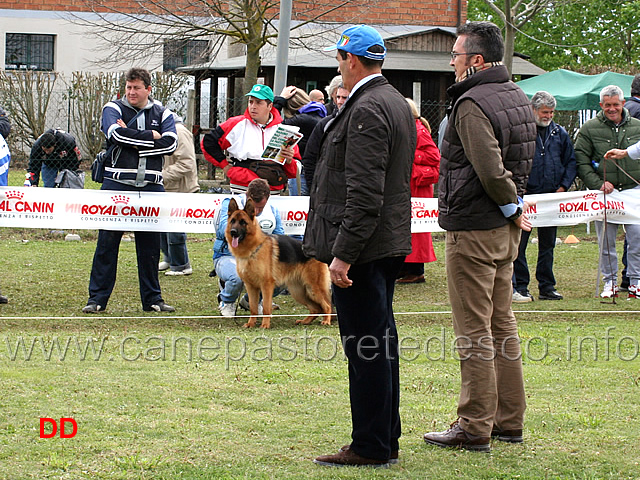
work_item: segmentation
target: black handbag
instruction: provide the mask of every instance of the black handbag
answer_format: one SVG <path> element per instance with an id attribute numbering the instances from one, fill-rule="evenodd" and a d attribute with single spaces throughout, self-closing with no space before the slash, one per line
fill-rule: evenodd
<path id="1" fill-rule="evenodd" d="M 92 163 L 91 170 L 91 177 L 94 182 L 103 183 L 106 162 L 111 162 L 111 167 L 115 166 L 121 151 L 121 147 L 117 145 L 113 144 L 108 147 L 106 151 L 102 151 L 97 154 L 96 157 Z"/>
<path id="2" fill-rule="evenodd" d="M 93 181 L 99 183 L 103 183 L 104 176 L 105 166 L 104 164 L 107 152 L 105 151 L 100 151 L 96 156 L 96 157 L 92 163 L 91 168 L 91 177 Z"/>

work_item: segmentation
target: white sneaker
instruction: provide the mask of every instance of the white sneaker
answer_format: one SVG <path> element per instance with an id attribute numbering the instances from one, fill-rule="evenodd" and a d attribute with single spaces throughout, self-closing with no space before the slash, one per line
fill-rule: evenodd
<path id="1" fill-rule="evenodd" d="M 242 296 L 239 305 L 243 310 L 250 311 L 250 304 L 248 299 L 244 296 Z M 258 306 L 258 315 L 262 315 L 263 313 L 263 304 L 261 300 Z"/>
<path id="2" fill-rule="evenodd" d="M 161 261 L 158 265 L 158 270 L 160 271 L 164 271 L 170 268 L 170 264 L 169 263 L 165 261 Z"/>
<path id="3" fill-rule="evenodd" d="M 613 281 L 607 281 L 604 286 L 602 293 L 600 294 L 601 298 L 609 298 L 618 297 L 618 286 L 613 283 Z"/>
<path id="4" fill-rule="evenodd" d="M 178 276 L 191 275 L 193 272 L 192 268 L 188 267 L 183 270 L 176 271 L 170 270 L 166 271 L 165 274 L 167 276 Z"/>
<path id="5" fill-rule="evenodd" d="M 236 304 L 234 303 L 228 303 L 220 302 L 219 307 L 220 312 L 222 316 L 227 317 L 231 317 L 229 318 L 235 317 L 236 311 Z"/>
<path id="6" fill-rule="evenodd" d="M 517 291 L 514 291 L 512 295 L 512 302 L 515 303 L 524 303 L 531 302 L 533 301 L 533 297 L 529 294 L 530 295 L 524 295 Z"/>

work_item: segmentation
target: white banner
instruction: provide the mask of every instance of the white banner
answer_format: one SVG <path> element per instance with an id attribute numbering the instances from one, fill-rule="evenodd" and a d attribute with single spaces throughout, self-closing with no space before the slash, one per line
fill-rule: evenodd
<path id="1" fill-rule="evenodd" d="M 150 231 L 204 233 L 215 233 L 214 220 L 222 200 L 230 195 L 112 191 L 25 187 L 0 187 L 0 227 L 60 229 L 99 229 L 129 231 Z M 538 202 L 528 212 L 534 226 L 569 225 L 604 219 L 605 212 L 610 223 L 640 223 L 640 189 L 631 189 L 606 195 L 598 191 L 584 191 L 553 194 L 531 195 L 525 199 Z M 286 234 L 302 235 L 305 229 L 309 197 L 272 196 L 270 201 L 279 209 Z M 412 233 L 442 231 L 437 222 L 438 212 L 436 198 L 412 198 Z"/>

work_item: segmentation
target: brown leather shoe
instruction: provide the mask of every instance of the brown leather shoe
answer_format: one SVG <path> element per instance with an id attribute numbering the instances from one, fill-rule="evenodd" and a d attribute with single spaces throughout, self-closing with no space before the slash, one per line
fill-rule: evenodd
<path id="1" fill-rule="evenodd" d="M 512 443 L 523 443 L 523 429 L 507 430 L 502 430 L 495 426 L 494 426 L 491 433 L 491 437 L 503 442 Z"/>
<path id="2" fill-rule="evenodd" d="M 314 463 L 324 466 L 337 467 L 351 466 L 379 468 L 389 468 L 389 460 L 383 460 L 369 459 L 359 455 L 349 448 L 351 446 L 345 446 L 340 449 L 337 454 L 320 456 L 313 460 Z"/>
<path id="3" fill-rule="evenodd" d="M 398 464 L 400 463 L 399 458 L 399 452 L 400 451 L 396 450 L 395 451 L 391 451 L 389 460 L 389 464 Z M 345 446 L 341 447 L 339 451 L 345 451 L 349 449 L 350 449 L 350 445 L 343 445 Z"/>
<path id="4" fill-rule="evenodd" d="M 473 451 L 490 452 L 490 437 L 484 437 L 473 435 L 463 430 L 456 420 L 447 431 L 439 432 L 432 432 L 424 434 L 424 439 L 426 443 L 445 448 L 451 447 L 464 449 Z"/>
<path id="5" fill-rule="evenodd" d="M 401 284 L 425 283 L 425 279 L 424 275 L 414 275 L 410 274 L 396 280 L 396 283 Z"/>

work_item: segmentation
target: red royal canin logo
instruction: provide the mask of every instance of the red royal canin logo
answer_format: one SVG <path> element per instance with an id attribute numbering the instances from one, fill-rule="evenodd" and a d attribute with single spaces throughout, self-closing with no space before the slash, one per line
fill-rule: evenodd
<path id="1" fill-rule="evenodd" d="M 6 198 L 9 199 L 13 199 L 22 200 L 24 196 L 24 192 L 10 190 L 6 192 Z"/>
<path id="2" fill-rule="evenodd" d="M 582 197 L 586 200 L 594 200 L 597 198 L 598 194 L 596 193 L 589 193 L 587 194 L 586 194 Z"/>
<path id="3" fill-rule="evenodd" d="M 426 203 L 419 201 L 411 201 L 412 216 L 411 214 L 412 219 L 437 218 L 438 216 L 438 212 L 437 208 L 433 209 L 427 209 Z"/>
<path id="4" fill-rule="evenodd" d="M 111 197 L 114 203 L 127 205 L 129 203 L 130 199 L 127 195 L 118 194 Z"/>

